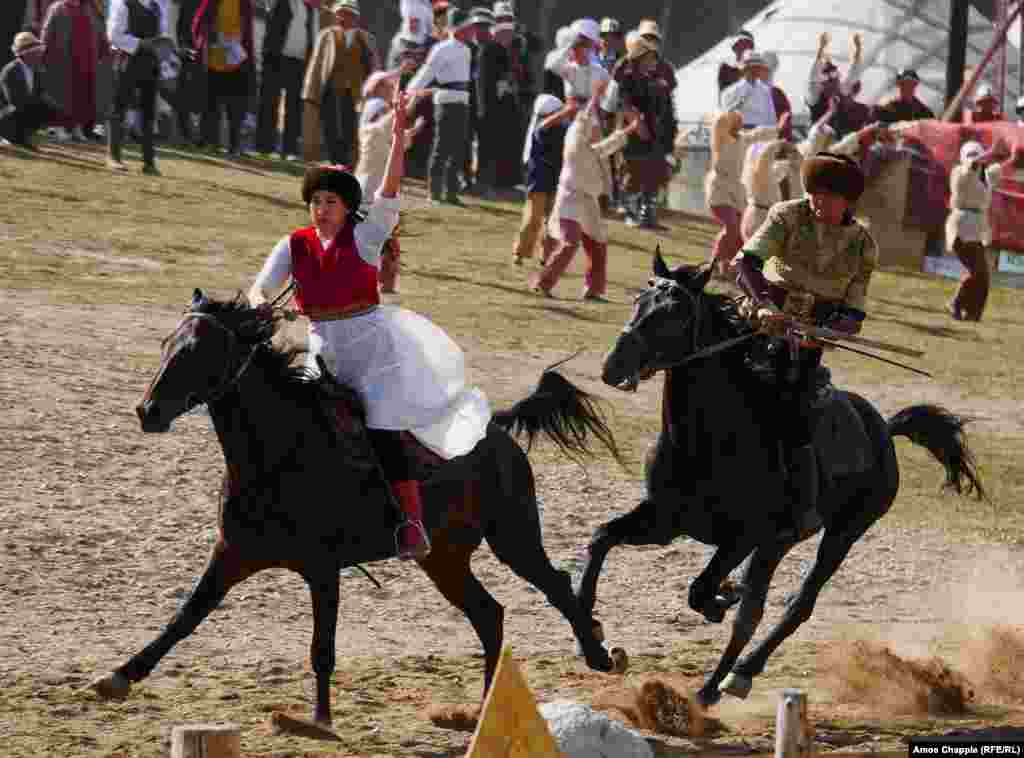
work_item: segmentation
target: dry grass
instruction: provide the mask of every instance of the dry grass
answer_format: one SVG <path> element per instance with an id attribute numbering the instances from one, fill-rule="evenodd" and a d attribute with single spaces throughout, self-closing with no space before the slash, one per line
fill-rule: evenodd
<path id="1" fill-rule="evenodd" d="M 58 303 L 103 316 L 100 345 L 118 344 L 121 366 L 101 365 L 87 324 L 69 326 L 64 346 L 41 342 L 36 355 L 0 366 L 0 389 L 29 371 L 42 388 L 57 380 L 74 387 L 75 375 L 54 378 L 47 369 L 51 353 L 73 347 L 87 357 L 81 373 L 97 372 L 112 384 L 100 414 L 142 388 L 113 386 L 122 370 L 129 385 L 153 370 L 160 342 L 197 285 L 223 296 L 247 287 L 278 237 L 305 220 L 294 167 L 279 163 L 232 164 L 207 156 L 164 151 L 160 159 L 164 177 L 112 176 L 103 168 L 101 149 L 46 147 L 36 156 L 0 148 L 0 301 L 45 320 Z M 465 736 L 441 735 L 422 715 L 431 704 L 472 702 L 480 691 L 479 659 L 469 654 L 410 654 L 381 664 L 370 650 L 344 652 L 335 679 L 336 732 L 347 740 L 337 754 L 330 743 L 272 735 L 271 710 L 308 716 L 312 676 L 300 663 L 273 646 L 238 623 L 243 611 L 232 609 L 204 624 L 204 640 L 222 655 L 195 661 L 186 646 L 181 662 L 169 661 L 125 703 L 100 706 L 83 686 L 109 662 L 66 651 L 75 664 L 52 671 L 50 662 L 11 648 L 0 661 L 5 690 L 0 696 L 0 740 L 11 755 L 163 755 L 168 722 L 234 720 L 250 730 L 243 745 L 264 755 L 461 755 Z M 422 185 L 410 181 L 400 302 L 442 324 L 465 348 L 478 380 L 497 406 L 521 397 L 525 374 L 583 347 L 586 351 L 566 368 L 573 380 L 607 398 L 616 437 L 635 465 L 627 474 L 599 460 L 581 485 L 551 450 L 543 447 L 530 457 L 548 486 L 560 476 L 573 503 L 568 528 L 575 547 L 597 517 L 624 505 L 606 500 L 583 508 L 590 496 L 635 483 L 640 456 L 656 430 L 659 388 L 651 382 L 634 395 L 616 395 L 596 381 L 602 355 L 628 317 L 632 296 L 645 284 L 656 243 L 672 263 L 701 261 L 715 232 L 709 224 L 680 217 L 666 219 L 670 229 L 660 236 L 611 223 L 610 304 L 581 303 L 578 267 L 557 288 L 558 300 L 536 298 L 524 286 L 531 265 L 511 266 L 511 246 L 520 206 L 472 201 L 469 210 L 425 208 Z M 890 413 L 918 400 L 941 401 L 956 412 L 977 417 L 971 437 L 994 502 L 989 506 L 936 495 L 942 472 L 923 452 L 901 442 L 902 489 L 896 505 L 879 529 L 940 528 L 953 540 L 1024 542 L 1024 479 L 1016 458 L 1024 429 L 1016 387 L 1024 350 L 1024 320 L 1015 291 L 993 291 L 986 323 L 952 324 L 941 309 L 954 283 L 914 275 L 880 272 L 872 285 L 870 336 L 923 348 L 932 383 L 856 356 L 833 353 L 828 360 L 838 383 L 856 388 Z M 160 504 L 189 506 L 188 514 L 153 513 L 126 495 L 122 507 L 146 520 L 122 524 L 113 505 L 76 506 L 75 518 L 103 516 L 95 530 L 37 533 L 37 546 L 12 527 L 7 534 L 15 609 L 49 608 L 34 595 L 37 551 L 61 561 L 105 553 L 138 533 L 157 535 L 139 548 L 167 555 L 158 537 L 170 530 L 189 538 L 174 550 L 199 556 L 206 547 L 207 484 L 188 478 L 201 460 L 210 481 L 215 477 L 214 442 L 201 436 L 197 419 L 185 419 L 185 433 L 211 446 L 177 461 L 105 428 L 119 446 L 96 473 L 77 470 L 79 456 L 99 457 L 97 437 L 42 443 L 54 456 L 57 482 L 75 494 L 78 480 L 174 477 Z M 696 677 L 708 669 L 722 640 L 681 624 L 663 627 L 666 642 L 685 639 L 663 655 L 630 655 L 635 674 Z M 575 697 L 586 703 L 610 682 L 573 661 L 540 653 L 531 655 L 524 668 L 540 699 Z M 154 633 L 178 600 L 165 596 L 146 607 L 117 610 L 118 616 L 95 621 L 119 652 Z M 111 608 L 110 593 L 136 597 L 150 590 L 133 586 L 151 582 L 162 592 L 189 581 L 153 564 L 158 578 L 118 575 L 81 591 L 83 601 Z M 814 679 L 816 646 L 795 640 L 769 665 L 762 687 Z M 252 614 L 308 614 L 297 580 L 280 578 L 281 597 L 267 579 L 252 594 L 272 599 Z M 728 725 L 741 741 L 770 750 L 771 701 L 751 705 L 753 726 L 736 729 L 737 710 L 730 711 Z M 17 477 L 21 450 L 0 442 L 0 462 L 14 467 L 15 499 L 32 500 L 36 469 Z M 862 731 L 898 737 L 899 730 L 860 723 L 838 727 L 847 743 Z M 26 349 L 32 339 L 0 323 L 0 344 Z M 637 572 L 637 593 L 677 591 Z M 24 419 L 66 410 L 34 397 Z M 445 609 L 432 621 L 465 631 L 461 618 Z M 132 320 L 135 342 L 117 343 L 121 318 Z M 306 622 L 300 640 L 274 640 L 283 648 L 308 646 Z M 29 439 L 27 430 L 14 426 L 13 439 Z M 942 729 L 932 721 L 909 731 Z M 624 556 L 615 571 L 629 574 Z M 570 549 L 553 539 L 555 554 Z"/>

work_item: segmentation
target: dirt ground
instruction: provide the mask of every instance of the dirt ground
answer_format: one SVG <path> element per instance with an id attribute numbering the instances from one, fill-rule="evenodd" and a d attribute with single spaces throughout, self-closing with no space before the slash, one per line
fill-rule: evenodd
<path id="1" fill-rule="evenodd" d="M 423 711 L 436 703 L 473 703 L 480 694 L 482 656 L 469 624 L 437 594 L 416 567 L 391 561 L 368 567 L 385 588 L 380 592 L 354 571 L 343 579 L 334 694 L 338 743 L 270 734 L 267 715 L 276 708 L 308 716 L 313 699 L 307 658 L 312 625 L 308 594 L 298 577 L 269 571 L 246 582 L 123 703 L 99 702 L 86 684 L 119 664 L 157 634 L 198 578 L 214 538 L 216 493 L 222 462 L 210 421 L 201 411 L 178 420 L 169 435 L 143 436 L 133 410 L 156 366 L 159 341 L 177 322 L 174 308 L 71 305 L 43 292 L 0 290 L 4 318 L 0 322 L 0 466 L 5 472 L 4 503 L 0 511 L 0 599 L 0 755 L 156 756 L 165 754 L 170 726 L 191 721 L 238 722 L 246 754 L 271 756 L 376 755 L 458 756 L 464 753 L 470 735 L 433 727 Z M 714 711 L 728 731 L 706 742 L 648 734 L 659 755 L 680 755 L 699 750 L 770 751 L 776 697 L 783 686 L 808 690 L 820 749 L 901 750 L 906 735 L 1024 722 L 1020 702 L 979 689 L 967 714 L 954 717 L 882 713 L 869 702 L 845 703 L 827 683 L 828 664 L 822 653 L 847 640 L 883 640 L 905 655 L 941 655 L 954 666 L 964 666 L 965 640 L 997 625 L 1020 623 L 1021 551 L 1011 545 L 963 544 L 938 529 L 877 526 L 859 543 L 822 597 L 813 617 L 781 650 L 746 702 L 728 700 Z M 659 672 L 698 679 L 713 663 L 729 628 L 706 624 L 685 606 L 685 588 L 711 555 L 707 547 L 681 540 L 667 548 L 619 549 L 607 561 L 597 608 L 611 643 L 626 646 L 633 666 L 625 678 L 590 673 L 575 655 L 570 629 L 542 597 L 481 549 L 474 564 L 479 578 L 506 608 L 506 636 L 540 700 L 592 701 L 597 692 Z M 543 508 L 546 547 L 556 564 L 574 570 L 593 529 L 633 505 L 641 494 L 637 476 L 601 467 L 587 473 L 542 448 L 533 457 Z M 475 380 L 503 402 L 524 395 L 554 355 L 541 352 L 480 354 L 466 344 Z M 779 571 L 764 624 L 774 621 L 814 555 L 815 540 L 800 545 Z M 1019 403 L 993 408 L 961 396 L 956 407 L 993 433 L 1022 430 Z M 912 401 L 949 397 L 948 388 L 920 383 L 873 395 L 888 413 Z M 637 395 L 609 397 L 614 405 L 657 419 L 658 388 L 645 385 Z M 608 397 L 596 382 L 599 355 L 587 353 L 569 366 L 569 378 Z M 110 266 L 148 266 L 147 260 L 117 259 Z M 942 475 L 937 463 L 932 471 L 936 490 Z"/>

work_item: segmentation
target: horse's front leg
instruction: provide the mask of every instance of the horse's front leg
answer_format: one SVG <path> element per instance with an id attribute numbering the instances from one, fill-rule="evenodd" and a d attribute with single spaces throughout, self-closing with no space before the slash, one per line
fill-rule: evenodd
<path id="1" fill-rule="evenodd" d="M 733 625 L 730 639 L 715 670 L 708 678 L 696 696 L 702 706 L 707 707 L 716 704 L 721 698 L 720 686 L 728 677 L 743 650 L 752 638 L 762 618 L 771 580 L 780 562 L 792 547 L 791 542 L 760 547 L 756 549 L 742 578 L 743 594 Z M 740 690 L 733 691 L 727 684 L 724 691 L 745 696 Z M 742 681 L 737 681 L 733 686 L 742 688 Z"/>
<path id="2" fill-rule="evenodd" d="M 220 604 L 231 588 L 262 567 L 246 560 L 237 546 L 227 544 L 222 537 L 216 544 L 203 574 L 184 604 L 160 635 L 115 671 L 93 682 L 91 687 L 100 697 L 122 699 L 129 694 L 131 684 L 140 681 L 148 675 L 175 644 L 190 635 L 206 616 Z"/>
<path id="3" fill-rule="evenodd" d="M 593 610 L 596 604 L 597 584 L 605 559 L 612 548 L 622 544 L 638 546 L 654 544 L 667 545 L 680 534 L 658 518 L 658 507 L 652 499 L 645 499 L 635 509 L 604 524 L 596 530 L 587 548 L 587 555 L 575 594 L 584 612 L 593 617 Z M 600 640 L 604 638 L 599 622 L 594 620 L 595 632 Z"/>
<path id="4" fill-rule="evenodd" d="M 314 709 L 314 722 L 328 726 L 332 723 L 330 696 L 330 683 L 336 662 L 336 633 L 339 602 L 340 581 L 337 568 L 305 578 L 311 592 L 314 626 L 310 652 L 310 658 L 316 680 L 316 701 Z"/>

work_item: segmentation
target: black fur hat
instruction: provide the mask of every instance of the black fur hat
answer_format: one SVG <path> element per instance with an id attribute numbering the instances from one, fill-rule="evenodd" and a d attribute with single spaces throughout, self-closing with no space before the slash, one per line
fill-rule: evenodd
<path id="1" fill-rule="evenodd" d="M 825 152 L 820 152 L 803 162 L 801 172 L 804 187 L 808 194 L 819 192 L 829 192 L 845 197 L 851 205 L 856 203 L 865 190 L 865 177 L 857 162 L 846 156 Z"/>
<path id="2" fill-rule="evenodd" d="M 308 205 L 311 201 L 314 193 L 321 190 L 332 192 L 340 196 L 351 214 L 359 210 L 362 200 L 362 187 L 347 167 L 318 165 L 307 168 L 302 182 L 302 200 Z"/>

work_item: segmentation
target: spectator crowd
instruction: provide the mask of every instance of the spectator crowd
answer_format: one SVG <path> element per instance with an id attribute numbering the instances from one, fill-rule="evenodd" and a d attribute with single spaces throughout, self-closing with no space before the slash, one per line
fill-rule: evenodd
<path id="1" fill-rule="evenodd" d="M 109 169 L 127 171 L 122 147 L 129 139 L 140 144 L 143 173 L 157 175 L 155 141 L 161 139 L 238 158 L 253 154 L 285 160 L 351 165 L 371 198 L 386 158 L 393 94 L 398 86 L 409 92 L 415 125 L 407 140 L 407 173 L 426 180 L 431 203 L 463 206 L 463 195 L 509 199 L 527 196 L 511 259 L 518 265 L 538 254 L 542 269 L 529 278 L 531 289 L 549 296 L 581 245 L 588 261 L 584 298 L 601 300 L 605 291 L 608 217 L 642 228 L 660 229 L 658 209 L 673 168 L 678 132 L 673 106 L 676 74 L 662 53 L 663 34 L 656 21 L 643 18 L 630 30 L 617 18 L 580 19 L 558 30 L 550 47 L 518 19 L 512 1 L 463 8 L 448 0 L 400 0 L 401 23 L 386 48 L 367 31 L 360 0 L 173 0 L 145 0 L 9 0 L 0 23 L 11 48 L 0 76 L 0 140 L 31 149 L 41 129 L 53 142 L 107 142 Z M 711 164 L 705 183 L 707 207 L 722 228 L 709 256 L 719 275 L 729 275 L 729 263 L 774 203 L 801 195 L 800 160 L 825 149 L 862 158 L 873 143 L 897 139 L 901 124 L 935 115 L 915 94 L 921 79 L 910 67 L 897 73 L 894 94 L 873 105 L 859 101 L 864 60 L 862 35 L 853 35 L 844 69 L 831 57 L 829 34 L 821 33 L 804 92 L 787 93 L 773 81 L 778 56 L 759 49 L 752 33 L 741 30 L 732 40 L 733 59 L 721 63 L 717 78 L 719 111 L 711 119 Z M 978 168 L 992 161 L 972 148 L 953 195 L 980 204 L 974 177 L 985 187 L 1000 174 Z M 991 88 L 980 86 L 962 118 L 966 125 L 1005 119 Z M 984 230 L 960 222 L 948 245 L 976 264 Z M 792 97 L 805 101 L 812 127 L 798 140 L 792 124 Z M 981 316 L 973 295 L 949 307 L 952 315 Z M 256 15 L 263 17 L 262 45 L 256 51 Z"/>

